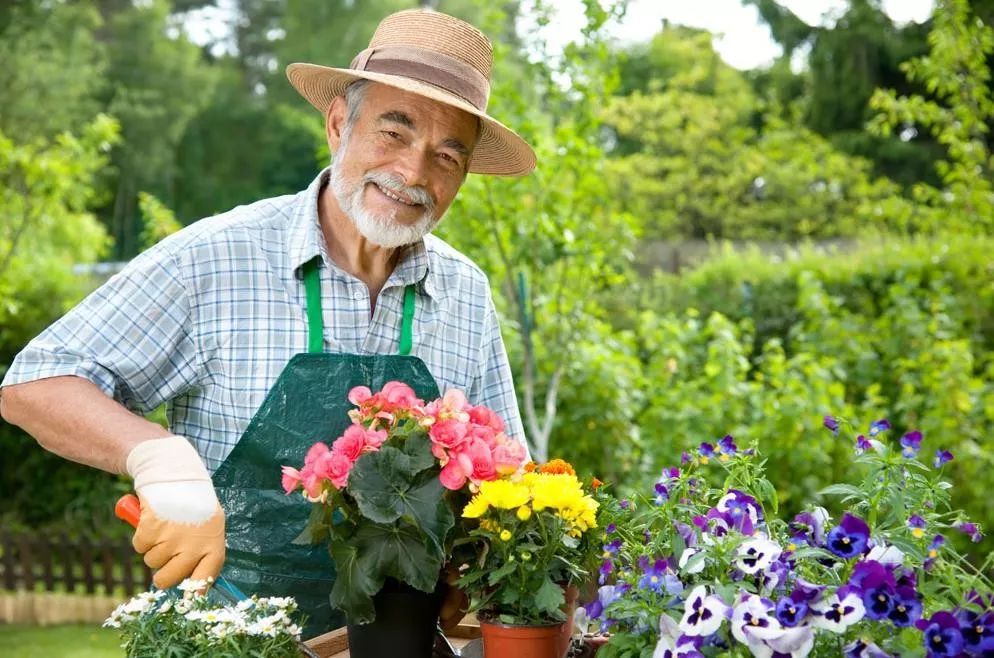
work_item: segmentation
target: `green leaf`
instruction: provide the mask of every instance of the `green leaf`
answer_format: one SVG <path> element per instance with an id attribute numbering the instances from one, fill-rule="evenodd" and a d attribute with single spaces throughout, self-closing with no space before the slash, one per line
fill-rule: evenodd
<path id="1" fill-rule="evenodd" d="M 441 552 L 447 534 L 454 524 L 454 516 L 443 495 L 445 490 L 434 469 L 423 470 L 415 476 L 412 462 L 412 458 L 397 448 L 387 446 L 379 451 L 365 455 L 357 461 L 349 478 L 349 487 L 363 515 L 376 523 L 391 524 L 402 518 L 421 530 L 437 551 Z"/>
<path id="2" fill-rule="evenodd" d="M 362 514 L 376 523 L 391 523 L 400 518 L 404 511 L 400 498 L 401 493 L 406 492 L 410 485 L 413 475 L 410 457 L 394 447 L 385 446 L 381 450 L 361 456 L 356 462 L 349 476 L 348 488 L 355 499 Z"/>
<path id="3" fill-rule="evenodd" d="M 762 500 L 769 503 L 772 514 L 777 514 L 779 509 L 779 503 L 777 491 L 771 482 L 764 478 L 756 480 L 756 486 Z"/>
<path id="4" fill-rule="evenodd" d="M 440 549 L 433 550 L 427 547 L 421 532 L 416 528 L 406 524 L 386 525 L 366 522 L 361 524 L 354 540 L 354 544 L 359 555 L 358 563 L 365 574 L 389 576 L 406 583 L 417 589 L 427 592 L 433 591 L 437 583 L 444 559 L 444 554 Z"/>
<path id="5" fill-rule="evenodd" d="M 426 434 L 420 432 L 413 434 L 403 442 L 402 447 L 403 452 L 410 458 L 412 473 L 417 473 L 433 467 L 437 464 L 435 457 L 431 451 L 431 441 Z"/>
<path id="6" fill-rule="evenodd" d="M 374 619 L 375 613 L 372 597 L 382 586 L 382 575 L 378 580 L 374 577 L 375 571 L 370 571 L 369 566 L 361 564 L 359 547 L 351 542 L 332 542 L 329 547 L 330 554 L 335 563 L 337 573 L 335 583 L 329 596 L 330 605 L 344 611 L 350 624 L 367 623 Z"/>
<path id="7" fill-rule="evenodd" d="M 495 585 L 503 578 L 514 572 L 519 563 L 517 562 L 508 561 L 496 570 L 490 572 L 487 579 L 490 585 Z"/>
<path id="8" fill-rule="evenodd" d="M 818 496 L 833 495 L 839 495 L 854 496 L 862 498 L 864 494 L 858 487 L 847 484 L 835 484 L 824 488 L 818 492 Z"/>
<path id="9" fill-rule="evenodd" d="M 553 615 L 558 611 L 565 601 L 564 594 L 562 588 L 547 577 L 546 577 L 536 593 L 534 599 L 536 608 L 541 611 L 548 614 Z"/>

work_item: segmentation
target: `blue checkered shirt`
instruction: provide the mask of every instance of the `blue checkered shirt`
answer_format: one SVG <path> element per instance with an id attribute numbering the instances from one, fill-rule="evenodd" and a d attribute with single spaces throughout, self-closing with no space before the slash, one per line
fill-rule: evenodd
<path id="1" fill-rule="evenodd" d="M 379 295 L 371 318 L 368 287 L 329 260 L 318 222 L 318 194 L 328 178 L 327 169 L 302 193 L 260 201 L 190 225 L 145 252 L 27 345 L 5 375 L 3 386 L 66 374 L 87 378 L 134 412 L 147 413 L 165 402 L 171 431 L 190 438 L 212 472 L 232 450 L 290 357 L 307 350 L 307 327 L 301 265 L 320 254 L 324 264 L 320 270 L 326 353 L 398 354 L 404 290 L 407 284 L 417 284 L 412 355 L 422 358 L 441 390 L 462 389 L 472 403 L 492 407 L 506 422 L 508 435 L 525 440 L 510 371 L 487 278 L 471 261 L 434 235 L 407 249 Z"/>

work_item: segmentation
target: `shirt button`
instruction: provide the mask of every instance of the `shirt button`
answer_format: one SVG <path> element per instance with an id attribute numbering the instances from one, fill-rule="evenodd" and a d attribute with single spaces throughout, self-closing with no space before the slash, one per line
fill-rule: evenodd
<path id="1" fill-rule="evenodd" d="M 365 295 L 364 296 L 364 292 L 358 291 L 353 294 L 354 299 L 358 301 L 363 299 Z"/>

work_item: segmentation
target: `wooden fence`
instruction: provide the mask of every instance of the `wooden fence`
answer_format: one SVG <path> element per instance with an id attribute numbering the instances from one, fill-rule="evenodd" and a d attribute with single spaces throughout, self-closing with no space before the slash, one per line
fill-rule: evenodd
<path id="1" fill-rule="evenodd" d="M 58 536 L 9 532 L 0 530 L 0 584 L 5 591 L 52 592 L 129 597 L 140 591 L 148 589 L 151 584 L 151 572 L 136 553 L 127 539 L 113 540 L 71 539 L 65 535 Z"/>

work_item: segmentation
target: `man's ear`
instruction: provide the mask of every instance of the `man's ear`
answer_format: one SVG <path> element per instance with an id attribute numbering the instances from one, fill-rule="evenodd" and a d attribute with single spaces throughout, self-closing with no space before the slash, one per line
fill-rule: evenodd
<path id="1" fill-rule="evenodd" d="M 326 137 L 331 154 L 337 152 L 341 142 L 345 129 L 347 121 L 347 105 L 344 96 L 337 96 L 330 104 L 326 113 Z"/>

